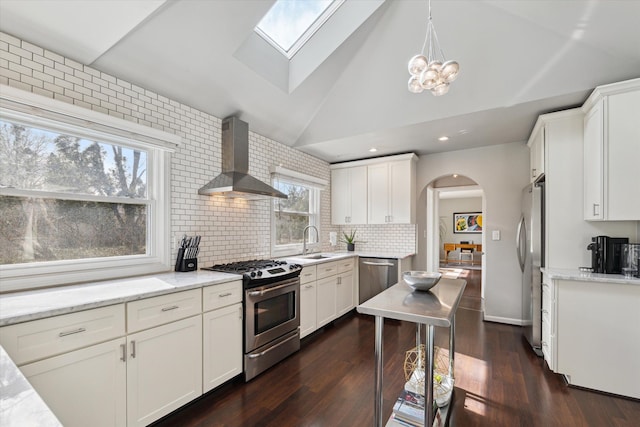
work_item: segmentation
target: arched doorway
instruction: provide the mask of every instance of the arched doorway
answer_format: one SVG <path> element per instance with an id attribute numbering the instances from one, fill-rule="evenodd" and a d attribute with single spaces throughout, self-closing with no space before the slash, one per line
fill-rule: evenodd
<path id="1" fill-rule="evenodd" d="M 472 275 L 479 278 L 479 288 L 473 292 L 477 295 L 477 310 L 483 310 L 484 290 L 484 256 L 484 244 L 485 234 L 482 225 L 482 216 L 485 210 L 485 201 L 484 192 L 479 184 L 470 177 L 457 174 L 449 174 L 433 179 L 424 190 L 418 199 L 418 220 L 422 229 L 422 239 L 418 239 L 418 253 L 422 255 L 420 260 L 416 260 L 418 265 L 429 271 L 441 270 L 448 277 L 466 278 Z"/>

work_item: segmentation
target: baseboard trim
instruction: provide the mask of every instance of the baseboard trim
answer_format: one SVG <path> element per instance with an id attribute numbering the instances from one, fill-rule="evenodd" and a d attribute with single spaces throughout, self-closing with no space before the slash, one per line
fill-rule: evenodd
<path id="1" fill-rule="evenodd" d="M 493 316 L 488 315 L 485 313 L 483 317 L 483 320 L 493 322 L 514 325 L 519 326 L 523 326 L 523 322 L 522 319 L 507 318 L 503 317 Z"/>

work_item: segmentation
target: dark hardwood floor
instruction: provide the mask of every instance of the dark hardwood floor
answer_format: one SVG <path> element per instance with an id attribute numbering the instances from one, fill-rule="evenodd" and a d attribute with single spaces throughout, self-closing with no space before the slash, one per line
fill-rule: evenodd
<path id="1" fill-rule="evenodd" d="M 154 427 L 265 426 L 306 426 L 321 427 L 373 425 L 374 322 L 372 317 L 352 313 L 304 339 L 301 350 L 248 383 L 236 379 L 156 423 Z M 456 318 L 456 390 L 450 425 L 456 427 L 485 426 L 594 426 L 636 427 L 640 425 L 640 401 L 618 397 L 566 386 L 561 376 L 554 374 L 545 367 L 544 361 L 532 352 L 523 338 L 519 327 L 482 321 L 482 314 L 478 308 L 480 271 L 465 272 L 468 285 Z M 393 404 L 404 383 L 403 373 L 404 352 L 414 346 L 414 324 L 396 321 L 386 321 L 385 326 L 384 416 L 389 416 Z M 438 329 L 436 343 L 446 347 L 446 332 Z"/>

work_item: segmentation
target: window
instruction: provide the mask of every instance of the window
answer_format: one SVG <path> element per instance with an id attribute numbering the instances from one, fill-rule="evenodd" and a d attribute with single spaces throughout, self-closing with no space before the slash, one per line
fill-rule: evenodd
<path id="1" fill-rule="evenodd" d="M 279 168 L 280 172 L 275 175 L 272 181 L 273 186 L 280 191 L 288 195 L 288 199 L 273 199 L 272 230 L 272 256 L 280 256 L 298 254 L 302 253 L 304 237 L 303 232 L 307 226 L 314 226 L 318 231 L 318 236 L 313 229 L 307 231 L 307 249 L 319 250 L 320 216 L 320 191 L 324 181 L 313 177 L 308 177 L 298 173 Z"/>
<path id="2" fill-rule="evenodd" d="M 268 42 L 290 60 L 296 53 L 331 16 L 345 0 L 277 0 L 268 12 L 262 19 L 255 28 L 256 33 Z"/>
<path id="3" fill-rule="evenodd" d="M 38 116 L 5 108 L 4 101 L 0 120 L 0 273 L 3 277 L 2 291 L 164 271 L 168 270 L 169 232 L 167 206 L 170 198 L 169 187 L 162 177 L 168 175 L 168 153 L 166 149 L 140 140 L 130 134 L 126 137 L 105 131 L 93 121 L 92 129 L 72 123 L 53 113 Z M 113 126 L 114 118 L 106 118 Z"/>

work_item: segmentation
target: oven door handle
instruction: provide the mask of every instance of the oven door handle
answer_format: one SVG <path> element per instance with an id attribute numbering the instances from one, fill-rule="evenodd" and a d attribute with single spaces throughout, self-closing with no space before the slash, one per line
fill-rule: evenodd
<path id="1" fill-rule="evenodd" d="M 270 292 L 278 290 L 284 288 L 292 286 L 291 282 L 277 286 L 271 287 L 258 291 L 249 291 L 248 294 L 250 296 L 262 296 Z"/>
<path id="2" fill-rule="evenodd" d="M 246 355 L 249 359 L 253 359 L 264 356 L 266 354 L 271 351 L 292 340 L 293 339 L 299 338 L 297 331 L 298 333 L 297 329 L 295 334 L 273 346 L 269 347 L 268 349 L 263 351 L 259 353 L 254 353 Z"/>

